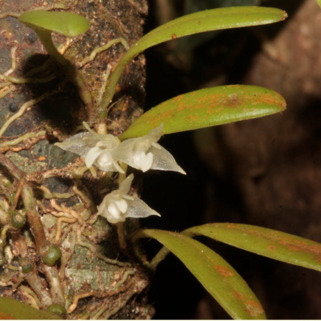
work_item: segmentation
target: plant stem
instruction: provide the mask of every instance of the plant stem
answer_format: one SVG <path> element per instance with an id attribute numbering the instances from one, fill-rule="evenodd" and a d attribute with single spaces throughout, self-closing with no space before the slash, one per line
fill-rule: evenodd
<path id="1" fill-rule="evenodd" d="M 115 93 L 117 84 L 122 73 L 126 66 L 139 52 L 140 51 L 135 50 L 136 46 L 135 45 L 131 47 L 121 59 L 115 69 L 112 73 L 110 78 L 106 86 L 105 91 L 103 94 L 102 98 L 102 102 L 100 106 L 99 107 L 100 119 L 104 119 L 107 113 L 107 108 L 111 102 Z"/>
<path id="2" fill-rule="evenodd" d="M 33 290 L 37 295 L 43 306 L 49 306 L 52 302 L 52 301 L 47 290 L 45 285 L 42 281 L 38 275 L 35 270 L 33 270 L 25 276 L 26 279 L 28 283 Z"/>
<path id="3" fill-rule="evenodd" d="M 153 258 L 149 264 L 149 268 L 153 270 L 156 270 L 157 267 L 160 262 L 166 258 L 166 257 L 170 252 L 166 247 L 162 247 L 159 251 Z"/>
<path id="4" fill-rule="evenodd" d="M 61 54 L 59 52 L 56 48 L 52 40 L 51 31 L 39 28 L 34 28 L 41 42 L 51 57 L 55 59 L 63 68 L 66 73 L 67 77 L 71 79 L 77 86 L 79 90 L 79 94 L 81 99 L 86 105 L 88 109 L 88 114 L 91 116 L 93 112 L 92 109 L 92 98 L 90 92 L 87 87 L 86 83 L 81 73 L 76 70 L 70 62 Z"/>
<path id="5" fill-rule="evenodd" d="M 49 279 L 51 296 L 52 297 L 53 303 L 60 304 L 64 306 L 65 302 L 61 283 L 58 271 L 56 267 L 51 267 L 44 264 L 43 263 L 43 267 L 48 281 Z"/>
<path id="6" fill-rule="evenodd" d="M 35 268 L 31 271 L 32 272 L 27 273 L 24 277 L 30 286 L 37 295 L 43 306 L 47 306 L 51 304 L 52 302 L 49 294 L 38 275 Z M 19 232 L 15 232 L 11 233 L 11 237 L 14 242 L 18 248 L 21 257 L 24 258 L 28 257 L 28 246 L 24 237 L 21 233 L 21 231 L 17 231 Z"/>
<path id="7" fill-rule="evenodd" d="M 22 189 L 22 197 L 25 208 L 27 212 L 27 216 L 30 227 L 33 235 L 35 239 L 35 242 L 38 253 L 42 253 L 47 243 L 46 240 L 45 234 L 42 223 L 36 209 L 37 204 L 31 187 L 25 184 Z"/>
<path id="8" fill-rule="evenodd" d="M 127 246 L 125 235 L 124 227 L 124 223 L 122 222 L 120 222 L 116 224 L 117 228 L 117 232 L 120 248 L 123 250 L 125 250 Z"/>
<path id="9" fill-rule="evenodd" d="M 60 54 L 53 43 L 51 36 L 51 31 L 39 28 L 34 28 L 41 42 L 49 54 L 65 68 L 69 68 L 70 70 L 71 64 L 64 56 Z"/>
<path id="10" fill-rule="evenodd" d="M 157 267 L 160 262 L 166 258 L 166 257 L 170 252 L 166 247 L 162 247 L 149 263 L 147 263 L 143 262 L 144 265 L 153 270 L 156 270 Z M 131 242 L 135 243 L 138 240 L 142 238 L 145 238 L 146 236 L 143 229 L 141 229 L 136 232 L 130 237 Z M 135 244 L 134 246 L 135 253 L 138 257 L 142 258 L 142 257 L 138 251 L 137 252 L 137 248 L 135 251 Z"/>

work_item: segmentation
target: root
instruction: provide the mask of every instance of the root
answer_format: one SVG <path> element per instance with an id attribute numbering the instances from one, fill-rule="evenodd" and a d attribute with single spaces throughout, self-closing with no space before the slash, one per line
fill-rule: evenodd
<path id="1" fill-rule="evenodd" d="M 93 61 L 95 59 L 96 55 L 104 51 L 105 51 L 115 44 L 121 43 L 125 48 L 127 51 L 129 48 L 129 46 L 125 38 L 121 37 L 119 38 L 117 38 L 110 41 L 105 45 L 103 46 L 97 47 L 92 51 L 90 55 L 83 59 L 84 60 L 80 62 L 79 67 L 81 68 L 89 62 Z"/>
<path id="2" fill-rule="evenodd" d="M 92 252 L 95 257 L 101 260 L 102 260 L 108 264 L 109 264 L 126 267 L 124 266 L 131 266 L 131 263 L 121 262 L 120 261 L 107 258 L 99 253 L 96 247 L 90 243 L 82 241 L 82 235 L 81 237 L 82 229 L 85 227 L 79 227 L 78 225 L 76 233 L 77 235 L 77 244 L 88 249 L 91 253 Z"/>
<path id="3" fill-rule="evenodd" d="M 55 241 L 56 244 L 60 243 L 59 240 L 61 236 L 62 232 L 62 224 L 63 222 L 68 223 L 76 223 L 77 221 L 76 219 L 72 218 L 68 218 L 64 216 L 65 217 L 60 217 L 57 221 L 57 230 L 56 234 Z"/>
<path id="4" fill-rule="evenodd" d="M 67 313 L 71 313 L 77 308 L 78 302 L 80 299 L 92 296 L 96 293 L 93 291 L 90 292 L 88 292 L 74 296 L 72 303 L 68 308 L 67 311 Z"/>
<path id="5" fill-rule="evenodd" d="M 64 207 L 57 204 L 56 200 L 52 199 L 50 202 L 51 206 L 55 209 L 62 212 L 70 214 L 75 219 L 81 224 L 84 224 L 85 222 L 83 218 L 74 210 L 70 208 Z"/>
<path id="6" fill-rule="evenodd" d="M 11 149 L 11 147 L 19 144 L 20 143 L 24 143 L 24 150 L 28 148 L 25 148 L 26 144 L 27 146 L 26 140 L 33 138 L 35 139 L 35 142 L 37 142 L 42 139 L 45 139 L 46 137 L 46 131 L 40 131 L 38 132 L 30 132 L 11 140 L 7 140 L 1 143 L 0 144 L 0 151 L 5 151 L 9 149 Z"/>
<path id="7" fill-rule="evenodd" d="M 57 90 L 51 90 L 53 91 L 48 91 L 48 92 L 42 95 L 37 98 L 30 100 L 22 105 L 17 113 L 16 113 L 9 118 L 3 125 L 0 130 L 0 137 L 2 137 L 4 133 L 12 123 L 24 114 L 28 108 L 29 108 L 45 99 L 57 93 L 59 91 Z"/>

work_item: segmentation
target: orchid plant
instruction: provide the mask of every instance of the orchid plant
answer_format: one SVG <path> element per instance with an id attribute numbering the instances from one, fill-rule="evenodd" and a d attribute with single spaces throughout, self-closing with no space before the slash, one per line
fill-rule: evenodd
<path id="1" fill-rule="evenodd" d="M 121 142 L 116 136 L 109 134 L 99 134 L 90 129 L 88 124 L 84 123 L 84 127 L 89 131 L 77 134 L 56 145 L 66 151 L 75 153 L 83 157 L 88 170 L 93 164 L 98 168 L 104 171 L 118 172 L 124 174 L 123 164 L 126 164 L 134 168 L 145 172 L 151 169 L 174 171 L 184 174 L 186 174 L 184 170 L 177 164 L 173 156 L 165 149 L 157 143 L 163 133 L 163 125 L 151 130 L 147 135 L 140 137 L 128 139 Z M 121 182 L 118 189 L 105 196 L 102 202 L 98 207 L 98 214 L 106 218 L 109 223 L 115 224 L 120 222 L 124 222 L 127 217 L 141 218 L 153 215 L 161 216 L 160 214 L 153 210 L 144 202 L 135 196 L 128 195 L 134 175 L 130 174 L 126 179 Z"/>
<path id="2" fill-rule="evenodd" d="M 171 171 L 186 174 L 169 152 L 158 143 L 162 135 L 260 117 L 284 111 L 286 106 L 285 100 L 277 93 L 269 89 L 253 86 L 231 85 L 198 90 L 172 98 L 151 109 L 135 121 L 119 137 L 109 133 L 106 127 L 96 132 L 86 122 L 82 123 L 85 130 L 55 144 L 63 150 L 79 155 L 84 162 L 87 169 L 91 170 L 95 167 L 104 173 L 112 172 L 118 176 L 118 186 L 103 196 L 102 201 L 96 205 L 94 217 L 101 216 L 112 224 L 124 224 L 127 218 L 144 218 L 152 215 L 161 216 L 158 212 L 152 209 L 134 193 L 132 186 L 134 174 L 127 174 L 128 166 L 143 172 L 151 170 Z M 219 224 L 215 223 L 191 228 L 180 233 L 154 229 L 140 229 L 130 236 L 120 235 L 119 240 L 126 238 L 131 242 L 135 251 L 138 247 L 135 242 L 142 238 L 154 238 L 164 246 L 149 263 L 137 252 L 137 256 L 145 267 L 154 270 L 170 251 L 177 256 L 227 312 L 231 316 L 236 319 L 250 319 L 265 318 L 265 313 L 258 299 L 239 274 L 221 257 L 211 249 L 193 238 L 199 234 L 262 255 L 278 260 L 316 270 L 321 272 L 321 244 L 281 232 L 248 225 L 224 223 Z M 179 18 L 155 29 L 131 46 L 117 65 L 102 91 L 102 99 L 94 108 L 97 112 L 95 121 L 89 124 L 105 124 L 108 109 L 116 91 L 118 81 L 126 65 L 141 52 L 155 45 L 176 38 L 207 31 L 259 25 L 283 21 L 288 15 L 280 9 L 259 7 L 230 7 L 203 11 Z M 40 11 L 21 15 L 20 21 L 35 29 L 52 57 L 69 70 L 70 63 L 55 48 L 50 37 L 52 31 L 58 31 L 64 26 L 63 19 L 67 19 L 68 30 L 84 31 L 89 28 L 88 20 L 72 15 L 47 12 L 43 15 Z M 53 285 L 57 285 L 60 274 L 51 274 L 61 257 L 65 258 L 58 245 L 49 244 L 41 227 L 41 222 L 35 211 L 38 205 L 34 200 L 32 186 L 25 185 L 21 188 L 24 207 L 28 213 L 27 219 L 43 262 L 45 273 L 54 279 Z M 42 313 L 6 298 L 0 298 L 0 315 L 18 318 L 29 316 L 36 318 L 51 318 L 52 314 Z M 56 288 L 52 286 L 52 293 L 59 298 L 58 311 L 56 301 L 46 297 L 40 304 L 44 309 L 64 314 L 72 312 L 77 307 L 78 296 L 73 304 L 66 301 L 62 291 L 57 294 Z M 24 269 L 23 281 L 34 282 L 37 269 L 32 264 L 30 270 Z M 76 211 L 68 211 L 73 215 L 67 218 L 67 222 L 75 222 L 83 220 Z M 1 164 L 10 171 L 13 167 L 6 157 L 0 155 Z M 78 75 L 74 79 L 82 88 L 83 78 Z M 47 261 L 50 250 L 57 254 L 53 260 Z M 18 174 L 14 178 L 23 181 L 23 175 Z M 60 239 L 58 226 L 56 239 Z M 54 207 L 60 209 L 59 205 L 52 202 Z M 118 229 L 118 233 L 123 233 L 123 229 Z"/>

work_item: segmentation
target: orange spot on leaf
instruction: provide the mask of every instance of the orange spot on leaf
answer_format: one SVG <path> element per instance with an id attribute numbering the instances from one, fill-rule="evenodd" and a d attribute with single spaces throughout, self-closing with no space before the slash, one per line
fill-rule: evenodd
<path id="1" fill-rule="evenodd" d="M 14 317 L 6 313 L 0 312 L 0 318 L 1 320 L 12 319 L 16 319 Z"/>
<path id="2" fill-rule="evenodd" d="M 195 114 L 193 115 L 188 115 L 190 116 L 186 117 L 187 121 L 194 122 L 198 119 L 199 115 Z"/>
<path id="3" fill-rule="evenodd" d="M 249 314 L 253 317 L 255 317 L 263 313 L 264 311 L 261 305 L 261 304 L 256 301 L 250 301 L 250 300 L 246 302 L 246 309 Z"/>
<path id="4" fill-rule="evenodd" d="M 232 271 L 225 267 L 223 266 L 217 265 L 214 267 L 215 269 L 221 276 L 226 277 L 232 277 L 234 275 L 233 271 Z"/>
<path id="5" fill-rule="evenodd" d="M 235 291 L 233 291 L 233 294 L 238 300 L 243 301 L 244 299 L 244 295 L 242 293 Z"/>
<path id="6" fill-rule="evenodd" d="M 267 246 L 267 249 L 272 252 L 274 252 L 277 248 L 275 245 L 271 244 Z"/>

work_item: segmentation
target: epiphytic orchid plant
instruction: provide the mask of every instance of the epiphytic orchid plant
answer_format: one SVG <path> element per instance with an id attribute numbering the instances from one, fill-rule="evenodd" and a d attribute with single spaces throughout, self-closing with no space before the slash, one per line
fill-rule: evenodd
<path id="1" fill-rule="evenodd" d="M 162 135 L 260 117 L 284 111 L 286 106 L 284 99 L 273 90 L 252 86 L 232 85 L 204 89 L 181 95 L 164 102 L 148 111 L 135 121 L 119 137 L 108 133 L 106 128 L 101 132 L 95 132 L 84 122 L 85 131 L 76 134 L 57 144 L 63 150 L 77 154 L 82 157 L 88 170 L 95 167 L 104 172 L 119 172 L 119 185 L 104 197 L 95 214 L 103 217 L 111 224 L 123 224 L 127 217 L 140 218 L 159 214 L 136 196 L 131 187 L 134 177 L 133 173 L 127 176 L 127 166 L 144 172 L 151 170 L 174 171 L 185 174 L 184 170 L 177 164 L 173 156 L 158 143 Z M 321 271 L 321 244 L 284 233 L 254 226 L 226 223 L 215 223 L 191 228 L 180 233 L 154 229 L 140 229 L 128 239 L 134 244 L 140 238 L 154 238 L 165 246 L 150 262 L 141 262 L 147 267 L 154 270 L 170 251 L 177 256 L 227 312 L 234 319 L 265 319 L 265 313 L 258 299 L 239 274 L 221 257 L 208 247 L 193 239 L 194 236 L 203 235 L 239 248 L 278 260 L 316 270 Z M 102 99 L 96 107 L 99 116 L 95 123 L 103 123 L 107 113 L 107 108 L 112 101 L 118 81 L 126 65 L 140 53 L 153 46 L 172 39 L 202 32 L 267 24 L 284 20 L 287 16 L 284 11 L 272 8 L 256 7 L 232 7 L 204 11 L 192 14 L 176 19 L 153 30 L 129 48 L 113 72 L 103 91 Z M 65 12 L 44 12 L 38 11 L 22 14 L 19 20 L 34 29 L 50 55 L 68 71 L 71 63 L 64 58 L 55 48 L 51 39 L 51 32 L 69 30 L 68 37 L 88 30 L 89 24 L 85 18 Z M 53 314 L 36 310 L 7 298 L 0 298 L 0 313 L 8 317 L 21 318 L 51 318 Z M 52 312 L 64 314 L 72 309 L 66 304 L 43 306 Z M 57 257 L 48 261 L 49 250 L 54 247 L 48 245 L 41 257 L 45 265 L 53 266 L 57 265 Z M 31 208 L 27 197 L 31 192 L 29 187 L 24 192 L 24 207 Z M 73 79 L 81 88 L 83 79 L 78 75 Z M 30 220 L 29 225 L 33 231 L 37 229 L 36 223 Z M 60 248 L 55 245 L 54 249 L 60 259 L 61 253 Z"/>

